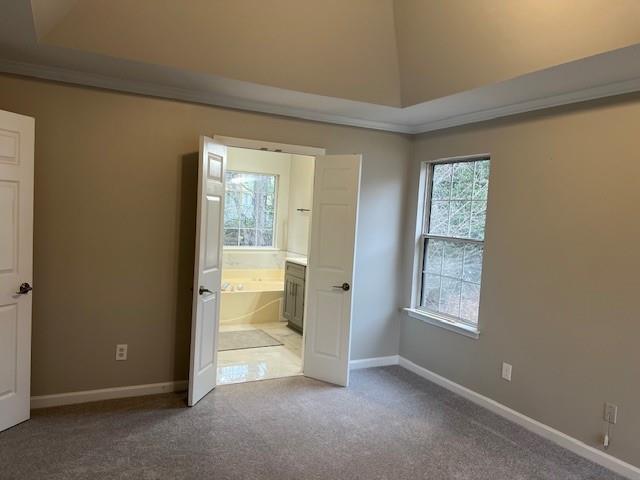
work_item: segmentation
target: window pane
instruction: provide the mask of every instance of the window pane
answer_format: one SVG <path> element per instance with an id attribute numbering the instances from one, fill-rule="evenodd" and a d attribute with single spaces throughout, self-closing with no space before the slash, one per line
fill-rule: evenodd
<path id="1" fill-rule="evenodd" d="M 481 244 L 465 244 L 464 251 L 464 258 L 462 280 L 474 283 L 479 285 L 481 280 L 483 247 Z"/>
<path id="2" fill-rule="evenodd" d="M 472 283 L 462 282 L 460 310 L 460 318 L 469 321 L 473 323 L 477 323 L 479 305 L 480 285 Z"/>
<path id="3" fill-rule="evenodd" d="M 438 312 L 439 306 L 441 276 L 432 274 L 426 273 L 423 276 L 422 306 Z"/>
<path id="4" fill-rule="evenodd" d="M 463 239 L 484 240 L 484 235 L 486 212 L 486 204 L 489 176 L 489 160 L 468 162 L 460 162 L 448 164 L 437 164 L 433 166 L 432 196 L 430 200 L 429 225 L 428 233 L 432 235 L 446 236 Z"/>
<path id="5" fill-rule="evenodd" d="M 452 164 L 436 164 L 433 168 L 432 196 L 432 200 L 446 200 L 450 198 L 452 168 Z"/>
<path id="6" fill-rule="evenodd" d="M 247 192 L 243 192 L 240 197 L 241 198 L 240 215 L 240 226 L 246 228 L 256 227 L 256 210 L 255 195 Z"/>
<path id="7" fill-rule="evenodd" d="M 456 242 L 444 242 L 444 251 L 442 269 L 442 275 L 459 279 L 462 277 L 464 252 L 464 244 Z"/>
<path id="8" fill-rule="evenodd" d="M 453 164 L 453 170 L 451 194 L 451 200 L 468 200 L 472 199 L 474 179 L 474 162 L 461 162 Z"/>
<path id="9" fill-rule="evenodd" d="M 227 171 L 225 175 L 225 187 L 226 191 L 241 191 L 242 187 L 241 182 L 241 174 L 235 172 Z"/>
<path id="10" fill-rule="evenodd" d="M 230 228 L 235 228 L 239 227 L 240 211 L 240 206 L 239 197 L 237 193 L 233 192 L 227 192 L 225 195 L 224 225 L 224 226 Z"/>
<path id="11" fill-rule="evenodd" d="M 237 246 L 238 244 L 238 230 L 236 229 L 225 229 L 224 244 L 226 246 Z"/>
<path id="12" fill-rule="evenodd" d="M 489 175 L 490 164 L 489 160 L 475 162 L 473 197 L 474 200 L 486 200 L 487 198 Z"/>
<path id="13" fill-rule="evenodd" d="M 447 235 L 448 231 L 449 217 L 449 201 L 433 201 L 431 204 L 431 210 L 429 226 L 429 233 L 435 235 Z"/>
<path id="14" fill-rule="evenodd" d="M 259 200 L 257 206 L 257 226 L 260 228 L 269 227 L 270 229 L 273 225 L 274 219 L 274 194 L 259 194 L 258 197 Z"/>
<path id="15" fill-rule="evenodd" d="M 239 246 L 256 246 L 256 231 L 253 229 L 241 229 L 239 232 Z"/>
<path id="16" fill-rule="evenodd" d="M 471 202 L 467 201 L 452 201 L 450 207 L 449 236 L 460 238 L 469 238 L 471 206 Z"/>
<path id="17" fill-rule="evenodd" d="M 275 175 L 227 171 L 225 177 L 226 184 L 225 205 L 225 245 L 230 246 L 265 247 L 273 246 L 274 238 L 276 202 L 276 189 L 277 181 Z"/>
<path id="18" fill-rule="evenodd" d="M 273 230 L 256 230 L 256 245 L 262 247 L 268 247 L 273 245 Z"/>
<path id="19" fill-rule="evenodd" d="M 471 204 L 471 214 L 470 223 L 469 238 L 473 239 L 482 240 L 484 239 L 485 224 L 486 218 L 486 201 L 473 201 Z"/>
<path id="20" fill-rule="evenodd" d="M 427 241 L 426 253 L 425 257 L 424 268 L 425 272 L 432 273 L 440 275 L 442 271 L 442 265 L 444 246 L 446 242 L 442 240 L 431 239 Z"/>
<path id="21" fill-rule="evenodd" d="M 461 286 L 462 282 L 458 280 L 446 277 L 442 277 L 439 308 L 440 312 L 456 317 L 459 317 L 460 309 L 460 302 Z"/>
<path id="22" fill-rule="evenodd" d="M 451 241 L 436 239 L 426 239 L 425 256 L 423 276 L 421 306 L 427 309 L 459 318 L 473 323 L 477 322 L 477 314 L 479 299 L 483 246 L 479 244 L 462 241 Z"/>
<path id="23" fill-rule="evenodd" d="M 271 175 L 256 175 L 256 191 L 263 193 L 273 193 L 275 190 L 275 176 Z"/>

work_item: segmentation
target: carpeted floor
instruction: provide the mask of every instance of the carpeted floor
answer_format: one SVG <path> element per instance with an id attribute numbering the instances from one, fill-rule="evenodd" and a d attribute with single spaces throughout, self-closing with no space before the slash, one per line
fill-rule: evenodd
<path id="1" fill-rule="evenodd" d="M 0 434 L 0 479 L 7 479 L 239 479 L 361 479 L 496 480 L 553 479 L 568 480 L 583 479 L 612 480 L 621 478 L 562 449 L 491 413 L 399 367 L 353 371 L 351 387 L 345 390 L 301 377 L 295 377 L 219 387 L 193 408 L 185 408 L 183 396 L 176 394 L 103 402 L 35 411 L 32 420 Z"/>

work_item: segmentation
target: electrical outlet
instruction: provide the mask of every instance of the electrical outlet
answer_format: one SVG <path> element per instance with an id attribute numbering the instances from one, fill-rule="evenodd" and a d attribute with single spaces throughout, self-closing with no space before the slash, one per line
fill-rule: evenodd
<path id="1" fill-rule="evenodd" d="M 512 371 L 512 365 L 505 362 L 503 362 L 502 367 L 502 377 L 504 380 L 511 381 Z"/>
<path id="2" fill-rule="evenodd" d="M 612 424 L 616 424 L 617 420 L 618 406 L 614 404 L 607 402 L 605 403 L 604 414 L 604 420 L 609 423 Z"/>
<path id="3" fill-rule="evenodd" d="M 127 344 L 117 344 L 116 347 L 115 361 L 120 361 L 127 360 L 128 346 Z"/>

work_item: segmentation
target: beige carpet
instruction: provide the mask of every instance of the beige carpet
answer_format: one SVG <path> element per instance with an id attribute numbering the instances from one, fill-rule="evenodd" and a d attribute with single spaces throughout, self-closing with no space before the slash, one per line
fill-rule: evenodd
<path id="1" fill-rule="evenodd" d="M 169 395 L 103 402 L 35 411 L 33 419 L 0 434 L 0 480 L 74 480 L 78 479 L 249 480 L 416 480 L 620 480 L 615 475 L 397 366 L 354 371 L 350 388 L 339 388 L 301 377 L 256 382 L 218 387 L 193 408 L 185 408 L 183 395 Z"/>

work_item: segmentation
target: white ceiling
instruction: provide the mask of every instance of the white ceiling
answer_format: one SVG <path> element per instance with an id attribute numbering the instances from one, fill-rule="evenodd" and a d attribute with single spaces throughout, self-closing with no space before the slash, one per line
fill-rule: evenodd
<path id="1" fill-rule="evenodd" d="M 28 0 L 0 0 L 0 71 L 104 88 L 268 113 L 320 121 L 406 133 L 420 133 L 547 107 L 640 90 L 640 45 L 633 45 L 518 76 L 507 80 L 486 85 L 403 108 L 304 92 L 229 78 L 205 72 L 116 57 L 84 50 L 55 46 L 41 41 L 73 8 L 76 0 L 64 0 L 52 7 L 53 0 L 33 0 L 35 10 Z M 36 7 L 37 3 L 49 5 L 44 9 Z"/>

